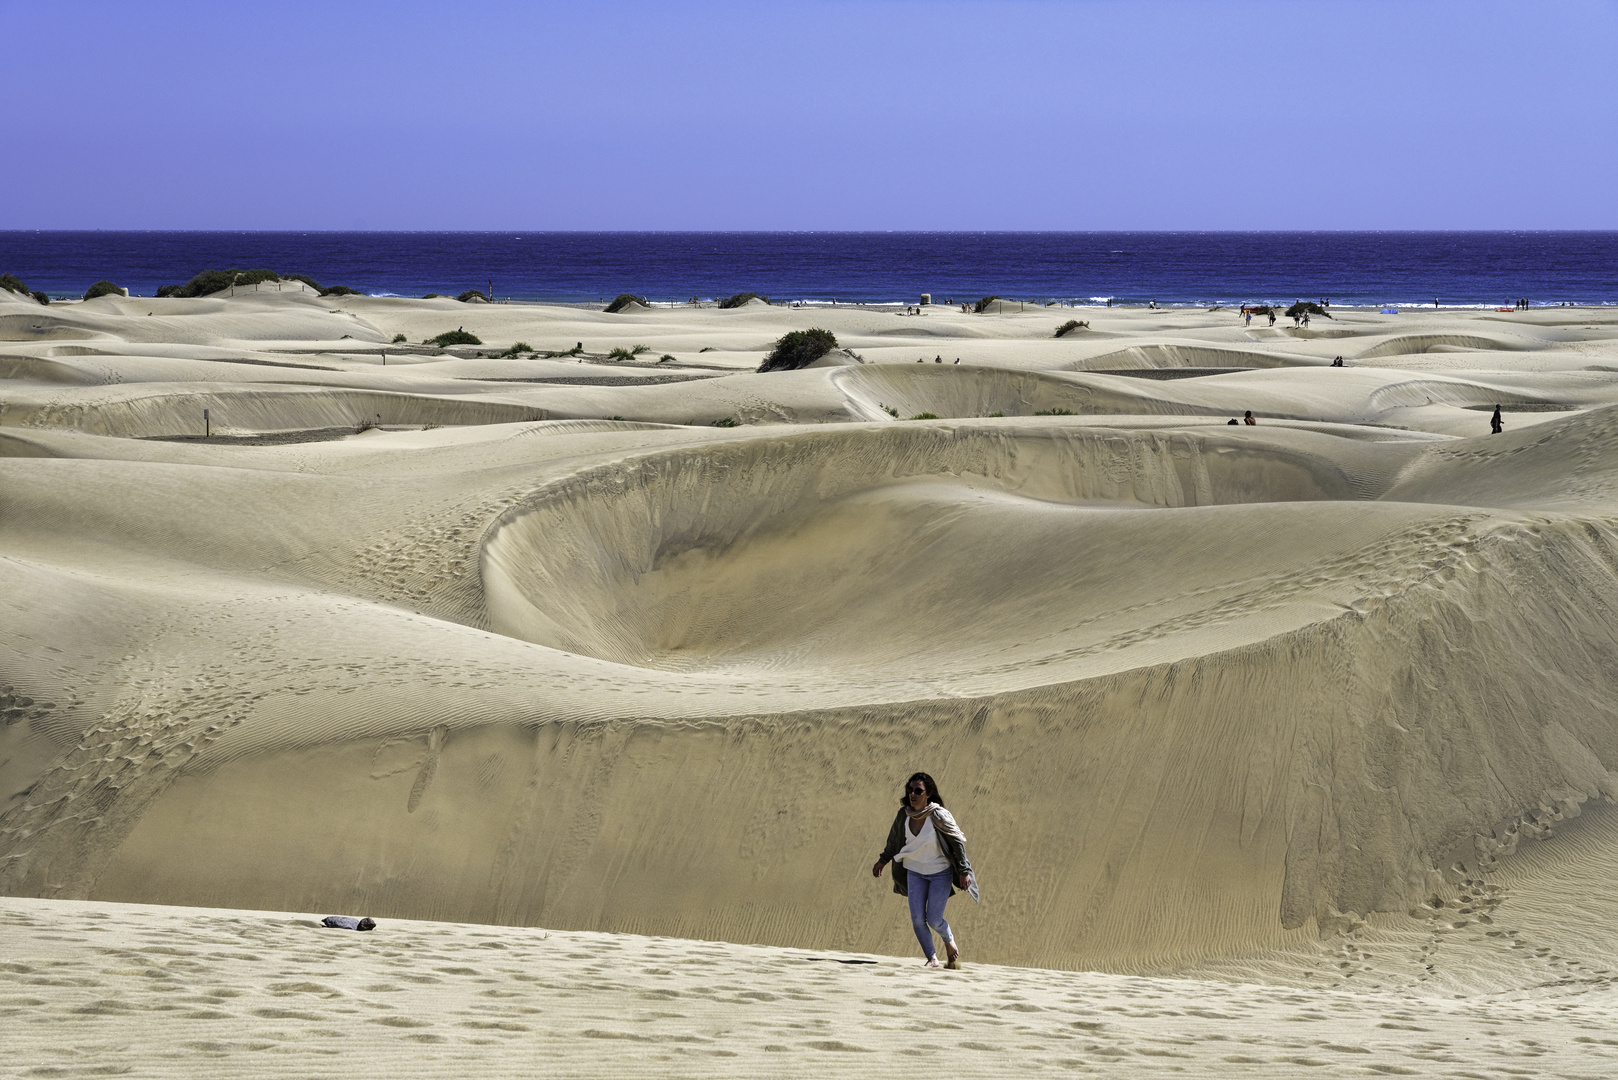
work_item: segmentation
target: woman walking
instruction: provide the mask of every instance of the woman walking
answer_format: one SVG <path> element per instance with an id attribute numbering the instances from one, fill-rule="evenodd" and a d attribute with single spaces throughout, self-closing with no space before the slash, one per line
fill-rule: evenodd
<path id="1" fill-rule="evenodd" d="M 880 877 L 884 867 L 892 861 L 895 892 L 908 898 L 914 931 L 926 958 L 925 967 L 939 968 L 932 931 L 944 939 L 948 969 L 959 969 L 959 948 L 954 934 L 944 917 L 945 902 L 954 891 L 952 884 L 964 888 L 973 888 L 972 870 L 965 852 L 965 837 L 944 805 L 932 776 L 919 771 L 906 780 L 904 796 L 881 855 L 872 869 L 873 877 Z"/>

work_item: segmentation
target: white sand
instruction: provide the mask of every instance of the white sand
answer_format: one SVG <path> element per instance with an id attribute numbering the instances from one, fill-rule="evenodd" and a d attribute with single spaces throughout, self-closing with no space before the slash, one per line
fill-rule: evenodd
<path id="1" fill-rule="evenodd" d="M 644 952 L 642 934 L 908 957 L 916 950 L 898 897 L 868 877 L 905 774 L 927 768 L 967 831 L 987 902 L 950 905 L 974 966 L 967 975 L 911 972 L 910 961 L 824 972 L 789 951 L 662 942 L 681 957 L 713 952 L 740 991 L 861 986 L 825 1006 L 849 1045 L 896 1049 L 904 1021 L 873 1015 L 876 979 L 957 979 L 917 985 L 989 1025 L 1009 992 L 1048 1008 L 1075 995 L 1117 1002 L 1134 1071 L 1151 1071 L 1148 1012 L 1222 1000 L 1240 1021 L 1175 1020 L 1203 1072 L 1253 1068 L 1213 1035 L 1257 1039 L 1256 1059 L 1321 1056 L 1322 1041 L 1372 1050 L 1333 1067 L 1431 1070 L 1396 1055 L 1449 1054 L 1490 1076 L 1510 1039 L 1534 1038 L 1567 1074 L 1603 1074 L 1578 1018 L 1606 1014 L 1618 857 L 1604 805 L 1618 785 L 1618 312 L 1342 312 L 1307 331 L 1242 325 L 1232 311 L 1037 310 L 990 315 L 753 307 L 609 315 L 573 308 L 245 292 L 202 300 L 105 299 L 46 307 L 0 295 L 0 894 L 89 904 L 6 901 L 39 962 L 97 965 L 82 912 L 109 912 L 132 950 L 176 912 L 113 902 L 375 914 L 397 934 L 440 930 L 406 918 L 543 927 L 494 938 L 537 956 L 564 938 Z M 657 1067 L 657 1048 L 583 1039 L 587 1015 L 629 1016 L 633 981 L 555 1003 L 564 1072 Z M 98 1019 L 145 1070 L 206 1071 L 205 1054 L 163 1063 L 162 1045 L 262 1043 L 247 1012 L 218 1034 L 169 1031 L 177 1016 Z M 948 1039 L 1003 1047 L 970 1069 L 1107 1064 L 1102 1050 L 1070 1055 L 1007 1028 Z M 819 324 L 852 352 L 806 372 L 750 374 L 777 335 Z M 806 1036 L 770 1059 L 768 1022 L 752 1020 L 730 1066 L 738 1076 L 824 1070 Z M 392 1030 L 343 1034 L 377 1073 L 436 1068 Z M 367 1010 L 354 934 L 308 960 Z M 1447 1018 L 1442 1041 L 1378 1027 L 1394 1009 Z M 528 1066 L 537 1051 L 521 1039 L 480 1050 L 483 1073 Z M 712 1000 L 655 1029 L 661 1038 L 711 1037 Z M 1533 1036 L 1484 1030 L 1502 1001 L 1537 1018 Z M 297 924 L 245 917 L 201 934 L 304 934 Z M 459 325 L 481 336 L 484 348 L 399 346 Z M 439 989 L 412 1010 L 475 1009 L 478 991 Z M 23 988 L 43 1014 L 69 1017 L 79 998 Z M 1242 370 L 1173 380 L 1117 373 L 1178 366 Z M 1330 1014 L 1317 1036 L 1277 1021 L 1282 1008 Z M 256 984 L 296 979 L 284 956 L 265 950 Z M 311 1075 L 234 1050 L 230 1070 Z M 494 358 L 515 340 L 580 358 Z M 1131 978 L 985 968 L 990 962 L 1130 974 Z M 1457 1039 L 1473 1023 L 1494 1064 Z M 1492 404 L 1505 405 L 1507 433 L 1487 435 Z M 607 362 L 608 349 L 644 344 L 633 362 Z M 444 955 L 478 947 L 464 926 Z M 1093 329 L 1051 338 L 1075 314 Z"/>

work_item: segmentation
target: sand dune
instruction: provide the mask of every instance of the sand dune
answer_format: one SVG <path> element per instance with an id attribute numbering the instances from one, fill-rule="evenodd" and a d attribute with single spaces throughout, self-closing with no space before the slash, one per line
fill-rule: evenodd
<path id="1" fill-rule="evenodd" d="M 1464 906 L 1502 926 L 1519 896 L 1578 921 L 1584 900 L 1613 891 L 1602 804 L 1618 796 L 1618 377 L 1618 321 L 1598 313 L 1544 315 L 1339 313 L 1330 338 L 1255 334 L 1230 312 L 1100 310 L 1090 340 L 1053 339 L 1056 310 L 976 316 L 949 309 L 659 309 L 619 316 L 575 308 L 241 292 L 235 297 L 4 306 L 0 332 L 0 892 L 13 897 L 369 914 L 907 956 L 913 949 L 896 900 L 867 875 L 903 775 L 927 767 L 968 831 L 987 902 L 951 906 L 975 961 L 1305 985 L 1352 950 L 1428 956 L 1435 921 Z M 746 373 L 787 328 L 833 329 L 852 363 L 769 375 Z M 1500 994 L 1532 983 L 1483 937 L 1444 976 L 1461 987 L 1472 964 Z M 487 344 L 450 351 L 393 343 L 464 325 Z M 1581 812 L 1591 852 L 1557 840 L 1519 850 Z M 1543 920 L 1524 922 L 1569 964 L 1583 945 Z M 1115 373 L 1177 366 L 1244 370 L 1163 380 Z M 497 359 L 515 340 L 584 357 Z M 1618 946 L 1608 934 L 1581 953 L 1590 971 Z M 18 922 L 80 917 L 12 904 Z M 648 345 L 645 361 L 609 361 L 609 348 Z M 1492 405 L 1504 406 L 1506 433 L 1487 434 Z"/>

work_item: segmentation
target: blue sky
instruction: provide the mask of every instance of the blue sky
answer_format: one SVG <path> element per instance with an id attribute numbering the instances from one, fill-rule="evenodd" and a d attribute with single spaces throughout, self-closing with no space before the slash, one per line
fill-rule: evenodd
<path id="1" fill-rule="evenodd" d="M 485 229 L 907 229 L 1618 228 L 1618 2 L 1476 3 L 1145 2 L 564 4 L 560 3 L 0 3 L 6 114 L 0 148 L 0 228 Z"/>

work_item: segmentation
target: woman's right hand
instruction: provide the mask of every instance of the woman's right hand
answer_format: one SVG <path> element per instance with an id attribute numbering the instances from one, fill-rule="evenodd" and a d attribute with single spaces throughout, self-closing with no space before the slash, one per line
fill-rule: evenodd
<path id="1" fill-rule="evenodd" d="M 872 874 L 874 878 L 880 878 L 885 864 L 880 859 L 872 866 Z"/>

